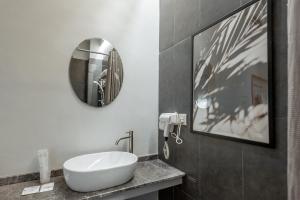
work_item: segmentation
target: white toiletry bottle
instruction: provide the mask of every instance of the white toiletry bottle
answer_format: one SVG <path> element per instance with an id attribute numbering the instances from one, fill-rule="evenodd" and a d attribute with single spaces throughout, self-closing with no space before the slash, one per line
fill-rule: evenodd
<path id="1" fill-rule="evenodd" d="M 40 149 L 42 150 L 38 150 L 38 156 L 40 171 L 40 183 L 42 184 L 50 182 L 50 177 L 49 160 L 49 154 L 47 149 Z"/>

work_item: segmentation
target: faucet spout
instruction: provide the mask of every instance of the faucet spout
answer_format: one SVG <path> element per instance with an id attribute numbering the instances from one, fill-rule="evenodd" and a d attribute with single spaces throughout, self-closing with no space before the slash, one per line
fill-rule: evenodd
<path id="1" fill-rule="evenodd" d="M 128 136 L 127 137 L 123 137 L 118 139 L 115 143 L 115 145 L 118 145 L 121 140 L 127 139 L 131 138 Z"/>
<path id="2" fill-rule="evenodd" d="M 130 134 L 128 136 L 119 138 L 115 143 L 115 145 L 118 145 L 120 141 L 125 139 L 129 139 L 128 146 L 128 151 L 131 153 L 133 153 L 133 131 L 129 131 L 126 133 Z"/>

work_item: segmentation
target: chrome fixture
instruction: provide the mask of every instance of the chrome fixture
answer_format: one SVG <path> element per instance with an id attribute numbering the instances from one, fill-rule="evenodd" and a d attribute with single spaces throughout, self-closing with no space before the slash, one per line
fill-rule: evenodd
<path id="1" fill-rule="evenodd" d="M 128 134 L 128 136 L 119 138 L 116 142 L 115 145 L 118 145 L 120 141 L 125 139 L 129 139 L 128 146 L 128 151 L 131 153 L 133 153 L 133 131 L 131 130 L 127 132 Z"/>

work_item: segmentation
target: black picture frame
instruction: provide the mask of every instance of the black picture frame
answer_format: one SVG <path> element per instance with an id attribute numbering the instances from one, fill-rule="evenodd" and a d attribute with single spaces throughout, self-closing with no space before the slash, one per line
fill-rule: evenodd
<path id="1" fill-rule="evenodd" d="M 191 85 L 192 93 L 191 104 L 190 117 L 191 121 L 190 126 L 190 132 L 195 134 L 199 134 L 215 138 L 223 139 L 231 141 L 260 146 L 270 148 L 275 148 L 275 137 L 273 119 L 274 108 L 273 107 L 273 63 L 273 38 L 272 34 L 273 30 L 272 17 L 272 0 L 265 0 L 267 4 L 267 24 L 268 22 L 267 29 L 267 39 L 268 71 L 268 105 L 269 139 L 269 143 L 265 143 L 261 142 L 238 138 L 210 133 L 193 130 L 194 119 L 193 115 L 194 103 L 194 87 L 193 89 L 194 83 L 194 39 L 198 34 L 203 32 L 208 29 L 239 12 L 262 0 L 254 0 L 254 1 L 247 3 L 230 13 L 219 19 L 213 23 L 192 35 L 192 53 L 191 57 L 192 61 L 191 72 L 192 77 L 191 81 L 192 81 Z"/>

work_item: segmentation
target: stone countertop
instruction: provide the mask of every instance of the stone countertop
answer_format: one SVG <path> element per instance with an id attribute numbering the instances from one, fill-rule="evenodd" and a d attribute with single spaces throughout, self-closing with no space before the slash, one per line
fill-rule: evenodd
<path id="1" fill-rule="evenodd" d="M 186 174 L 172 167 L 160 160 L 157 159 L 149 161 L 139 162 L 135 171 L 134 176 L 130 181 L 124 184 L 114 187 L 94 192 L 83 193 L 75 192 L 68 188 L 62 176 L 58 177 L 52 178 L 52 180 L 55 184 L 54 190 L 49 192 L 39 193 L 25 196 L 21 196 L 22 191 L 26 187 L 32 186 L 39 185 L 39 181 L 34 181 L 19 183 L 10 185 L 0 186 L 0 199 L 3 200 L 83 200 L 93 198 L 102 198 L 111 196 L 122 192 L 131 190 L 145 186 L 157 183 L 161 183 L 167 181 L 181 178 Z"/>

